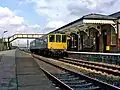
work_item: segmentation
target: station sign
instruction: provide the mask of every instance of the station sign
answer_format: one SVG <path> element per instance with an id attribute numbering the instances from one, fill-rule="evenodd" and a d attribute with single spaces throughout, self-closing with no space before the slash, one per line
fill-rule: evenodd
<path id="1" fill-rule="evenodd" d="M 109 51 L 110 50 L 110 46 L 106 46 L 106 51 Z"/>

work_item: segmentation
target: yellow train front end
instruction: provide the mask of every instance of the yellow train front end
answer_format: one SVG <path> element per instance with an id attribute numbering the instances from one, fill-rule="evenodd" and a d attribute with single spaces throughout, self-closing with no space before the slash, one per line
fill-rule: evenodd
<path id="1" fill-rule="evenodd" d="M 50 52 L 51 55 L 65 57 L 63 56 L 67 56 L 66 49 L 67 51 L 67 38 L 65 34 L 49 34 L 48 37 L 48 48 Z"/>

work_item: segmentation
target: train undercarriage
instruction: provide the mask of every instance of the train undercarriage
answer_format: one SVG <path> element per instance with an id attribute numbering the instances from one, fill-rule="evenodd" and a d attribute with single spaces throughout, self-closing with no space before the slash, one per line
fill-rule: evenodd
<path id="1" fill-rule="evenodd" d="M 61 58 L 69 56 L 68 55 L 66 51 L 62 50 L 56 50 L 42 49 L 30 49 L 31 52 L 35 54 L 36 54 L 47 57 L 52 57 Z"/>

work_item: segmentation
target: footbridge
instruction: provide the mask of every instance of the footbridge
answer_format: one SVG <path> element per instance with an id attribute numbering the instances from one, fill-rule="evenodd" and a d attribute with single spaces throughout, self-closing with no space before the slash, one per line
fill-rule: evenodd
<path id="1" fill-rule="evenodd" d="M 41 37 L 45 34 L 15 34 L 11 36 L 4 40 L 5 41 L 8 43 L 8 47 L 10 50 L 10 43 L 15 40 L 18 39 L 36 39 Z M 27 41 L 27 43 L 28 43 L 28 42 Z"/>
<path id="2" fill-rule="evenodd" d="M 8 42 L 11 42 L 15 40 L 16 39 L 34 39 L 39 38 L 45 34 L 15 34 L 9 37 L 8 38 Z"/>

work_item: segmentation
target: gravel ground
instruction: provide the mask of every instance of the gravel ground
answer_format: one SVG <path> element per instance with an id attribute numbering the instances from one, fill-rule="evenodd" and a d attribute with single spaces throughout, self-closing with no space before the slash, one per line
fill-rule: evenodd
<path id="1" fill-rule="evenodd" d="M 100 72 L 98 72 L 93 70 L 93 71 L 89 69 L 80 67 L 75 65 L 70 64 L 59 61 L 58 60 L 50 59 L 43 57 L 35 55 L 36 56 L 48 62 L 62 67 L 72 70 L 74 70 L 74 71 L 83 73 L 91 77 L 96 78 L 102 81 L 106 82 L 110 84 L 112 84 L 116 86 L 120 87 L 120 77 L 107 76 L 107 75 L 103 73 L 102 75 Z"/>
<path id="2" fill-rule="evenodd" d="M 46 70 L 53 74 L 55 74 L 66 73 L 64 71 L 57 68 L 51 65 L 46 63 L 47 62 L 44 62 L 41 60 L 34 58 L 35 61 L 36 59 L 36 61 L 39 65 L 40 66 Z"/>

